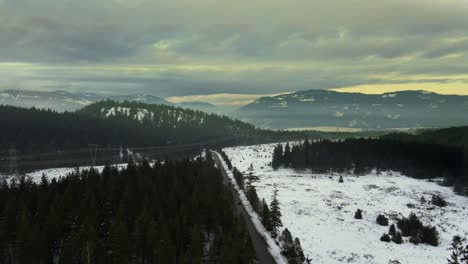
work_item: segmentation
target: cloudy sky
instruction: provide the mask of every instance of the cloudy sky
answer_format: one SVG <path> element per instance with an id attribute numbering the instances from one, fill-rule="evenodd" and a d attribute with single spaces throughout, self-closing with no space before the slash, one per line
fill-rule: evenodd
<path id="1" fill-rule="evenodd" d="M 460 0 L 228 0 L 0 0 L 0 90 L 9 89 L 86 91 L 121 94 L 147 93 L 177 101 L 191 100 L 208 101 L 221 104 L 242 104 L 261 95 L 291 92 L 299 90 L 344 88 L 345 91 L 376 92 L 406 89 L 424 89 L 444 93 L 468 94 L 468 1 Z"/>

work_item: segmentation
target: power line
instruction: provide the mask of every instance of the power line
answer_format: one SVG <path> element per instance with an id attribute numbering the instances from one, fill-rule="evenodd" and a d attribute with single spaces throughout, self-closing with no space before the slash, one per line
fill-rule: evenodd
<path id="1" fill-rule="evenodd" d="M 232 141 L 232 138 L 226 138 L 228 137 L 219 139 L 193 143 L 188 144 L 170 145 L 155 147 L 156 146 L 149 147 L 127 148 L 127 157 L 129 158 L 131 152 L 141 152 L 145 156 L 159 156 L 193 150 L 209 145 L 223 143 L 228 141 Z M 6 160 L 0 160 L 0 167 L 5 166 L 5 162 L 9 163 L 13 160 L 23 167 L 48 165 L 57 166 L 58 164 L 75 166 L 78 163 L 82 164 L 89 163 L 90 159 L 85 157 L 85 153 L 79 157 L 64 158 L 61 154 L 56 158 L 46 155 L 44 159 L 39 153 L 36 157 L 41 159 L 26 159 L 10 158 Z M 88 153 L 91 157 L 91 163 L 94 167 L 97 162 L 109 162 L 115 154 L 115 150 L 119 150 L 120 161 L 122 159 L 124 150 L 122 147 L 116 148 L 100 148 L 95 144 L 90 144 L 88 147 Z M 105 151 L 109 153 L 107 156 L 103 153 L 99 155 L 103 158 L 99 159 L 97 154 L 101 150 Z"/>

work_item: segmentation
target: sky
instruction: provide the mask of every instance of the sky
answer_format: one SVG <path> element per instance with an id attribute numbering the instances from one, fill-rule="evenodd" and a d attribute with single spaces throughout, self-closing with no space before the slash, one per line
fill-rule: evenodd
<path id="1" fill-rule="evenodd" d="M 0 0 L 0 90 L 11 89 L 46 91 L 54 90 L 81 91 L 118 94 L 146 93 L 177 101 L 207 101 L 221 105 L 242 105 L 260 96 L 315 89 L 376 93 L 405 89 L 428 90 L 441 93 L 468 94 L 468 1 L 462 0 L 251 0 Z"/>

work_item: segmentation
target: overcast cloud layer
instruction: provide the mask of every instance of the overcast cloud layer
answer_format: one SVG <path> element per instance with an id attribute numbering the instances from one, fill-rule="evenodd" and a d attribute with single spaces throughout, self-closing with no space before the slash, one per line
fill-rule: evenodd
<path id="1" fill-rule="evenodd" d="M 308 89 L 324 89 L 364 85 L 397 84 L 431 85 L 440 84 L 440 90 L 449 89 L 455 84 L 468 90 L 468 2 L 464 0 L 400 0 L 386 1 L 364 0 L 238 0 L 234 1 L 208 0 L 0 0 L 0 89 L 62 90 L 119 93 L 147 93 L 163 97 L 178 97 L 192 95 L 231 94 L 272 94 Z"/>

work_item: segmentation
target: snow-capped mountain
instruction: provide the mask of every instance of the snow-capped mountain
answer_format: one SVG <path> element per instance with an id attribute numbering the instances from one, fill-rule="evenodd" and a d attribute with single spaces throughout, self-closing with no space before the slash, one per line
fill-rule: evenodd
<path id="1" fill-rule="evenodd" d="M 188 102 L 177 104 L 171 103 L 159 97 L 151 95 L 143 94 L 119 95 L 110 95 L 84 92 L 74 93 L 59 90 L 50 92 L 15 90 L 6 90 L 4 91 L 0 91 L 0 105 L 14 105 L 14 106 L 43 108 L 45 109 L 49 108 L 60 112 L 67 111 L 73 111 L 79 109 L 92 103 L 108 99 L 121 102 L 127 101 L 132 102 L 139 102 L 149 104 L 159 104 L 170 105 L 204 111 L 214 112 L 218 109 L 214 105 L 202 102 Z"/>
<path id="2" fill-rule="evenodd" d="M 64 91 L 43 92 L 16 90 L 6 90 L 1 92 L 0 93 L 0 104 L 7 105 L 11 105 L 25 107 L 50 108 L 59 111 L 69 111 L 77 109 L 92 103 L 96 101 L 98 96 L 96 94 L 88 93 L 75 94 Z"/>
<path id="3" fill-rule="evenodd" d="M 239 109 L 236 114 L 238 118 L 264 128 L 284 129 L 295 128 L 335 127 L 373 129 L 406 128 L 431 127 L 441 127 L 463 125 L 468 125 L 468 96 L 444 95 L 423 91 L 406 91 L 374 95 L 355 93 L 343 93 L 321 90 L 310 90 L 270 97 L 263 97 Z"/>

